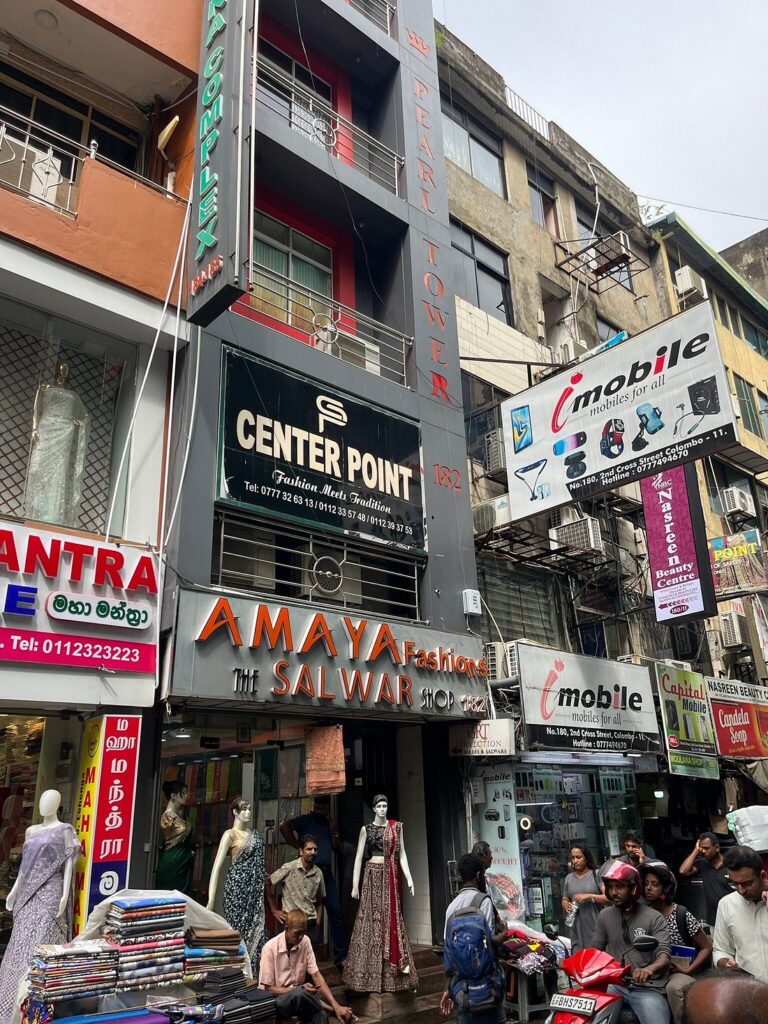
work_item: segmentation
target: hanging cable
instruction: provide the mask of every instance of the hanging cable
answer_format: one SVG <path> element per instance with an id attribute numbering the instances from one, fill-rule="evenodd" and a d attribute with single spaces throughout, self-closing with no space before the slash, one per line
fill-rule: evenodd
<path id="1" fill-rule="evenodd" d="M 168 521 L 166 534 L 170 537 L 180 504 L 183 486 L 186 474 L 191 447 L 191 442 L 195 424 L 198 392 L 200 357 L 202 341 L 202 329 L 198 326 L 195 345 L 196 351 L 195 366 L 187 438 L 174 505 Z"/>

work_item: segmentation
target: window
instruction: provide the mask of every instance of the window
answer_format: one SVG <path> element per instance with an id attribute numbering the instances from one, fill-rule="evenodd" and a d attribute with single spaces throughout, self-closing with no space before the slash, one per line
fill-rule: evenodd
<path id="1" fill-rule="evenodd" d="M 596 317 L 597 327 L 597 332 L 601 344 L 613 338 L 620 333 L 620 329 L 612 325 L 598 316 Z"/>
<path id="2" fill-rule="evenodd" d="M 446 157 L 501 196 L 505 197 L 504 175 L 501 142 L 462 110 L 444 102 L 442 114 L 443 134 Z"/>
<path id="3" fill-rule="evenodd" d="M 768 356 L 768 335 L 742 316 L 741 320 L 744 339 L 750 347 L 764 356 Z"/>
<path id="4" fill-rule="evenodd" d="M 759 423 L 761 436 L 768 438 L 768 407 L 768 396 L 757 389 L 758 406 L 759 410 Z"/>
<path id="5" fill-rule="evenodd" d="M 714 515 L 725 516 L 721 494 L 725 489 L 737 487 L 751 494 L 750 479 L 736 468 L 719 460 L 713 456 L 704 461 L 706 483 L 710 506 Z"/>
<path id="6" fill-rule="evenodd" d="M 604 221 L 598 220 L 596 224 L 594 211 L 590 213 L 585 207 L 576 204 L 576 217 L 578 237 L 584 249 L 597 239 L 609 236 L 615 233 Z M 614 280 L 629 290 L 634 291 L 628 266 L 620 266 L 610 272 L 609 276 Z M 670 273 L 672 265 L 670 261 Z"/>
<path id="7" fill-rule="evenodd" d="M 484 464 L 486 457 L 486 436 L 501 427 L 500 404 L 511 396 L 507 392 L 462 370 L 461 375 L 466 438 L 468 457 Z"/>
<path id="8" fill-rule="evenodd" d="M 729 305 L 728 308 L 730 316 L 731 328 L 732 333 L 740 337 L 742 336 L 738 311 L 734 307 Z"/>
<path id="9" fill-rule="evenodd" d="M 257 80 L 257 87 L 267 105 L 288 120 L 292 128 L 323 148 L 331 148 L 330 142 L 334 137 L 334 128 L 331 115 L 332 88 L 301 64 L 265 40 L 259 39 L 259 54 L 264 66 Z"/>
<path id="10" fill-rule="evenodd" d="M 763 436 L 759 420 L 752 387 L 746 380 L 734 374 L 734 380 L 743 423 L 746 429 L 759 437 Z"/>
<path id="11" fill-rule="evenodd" d="M 529 194 L 533 219 L 536 223 L 545 228 L 556 238 L 560 237 L 557 219 L 555 185 L 554 180 L 541 173 L 528 162 L 527 169 Z"/>
<path id="12" fill-rule="evenodd" d="M 331 306 L 322 299 L 332 297 L 332 251 L 299 231 L 257 210 L 255 214 L 253 252 L 254 261 L 258 266 L 254 274 L 252 307 L 267 315 L 311 335 L 317 329 L 317 317 L 331 317 Z"/>
<path id="13" fill-rule="evenodd" d="M 451 234 L 453 250 L 458 264 L 459 274 L 457 284 L 457 294 L 473 305 L 510 326 L 514 326 L 514 321 L 506 259 L 505 255 L 454 221 L 451 221 Z"/>

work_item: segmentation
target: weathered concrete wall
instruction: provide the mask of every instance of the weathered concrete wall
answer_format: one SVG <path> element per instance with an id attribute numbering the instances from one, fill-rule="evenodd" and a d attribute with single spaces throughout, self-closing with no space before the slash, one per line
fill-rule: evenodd
<path id="1" fill-rule="evenodd" d="M 764 297 L 768 299 L 768 227 L 721 251 L 720 255 L 757 291 Z"/>

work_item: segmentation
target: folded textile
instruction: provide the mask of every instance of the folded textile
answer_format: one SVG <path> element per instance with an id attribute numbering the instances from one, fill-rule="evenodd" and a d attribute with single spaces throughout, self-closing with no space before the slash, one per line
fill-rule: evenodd
<path id="1" fill-rule="evenodd" d="M 124 898 L 113 900 L 111 906 L 120 910 L 134 910 L 158 907 L 180 907 L 183 913 L 186 909 L 186 901 L 177 897 L 165 897 L 137 898 Z"/>
<path id="2" fill-rule="evenodd" d="M 185 935 L 187 945 L 192 947 L 223 948 L 227 945 L 239 945 L 241 941 L 241 936 L 239 931 L 232 929 L 204 929 L 191 927 L 186 930 Z"/>

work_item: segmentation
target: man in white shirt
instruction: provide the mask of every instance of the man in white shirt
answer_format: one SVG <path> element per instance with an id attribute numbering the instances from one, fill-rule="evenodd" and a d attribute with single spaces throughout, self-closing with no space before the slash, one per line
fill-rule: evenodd
<path id="1" fill-rule="evenodd" d="M 768 881 L 761 856 L 749 846 L 734 846 L 725 853 L 724 860 L 734 891 L 720 900 L 717 911 L 713 940 L 713 963 L 718 968 L 739 968 L 763 982 L 768 983 L 768 910 L 764 894 L 768 893 Z"/>

